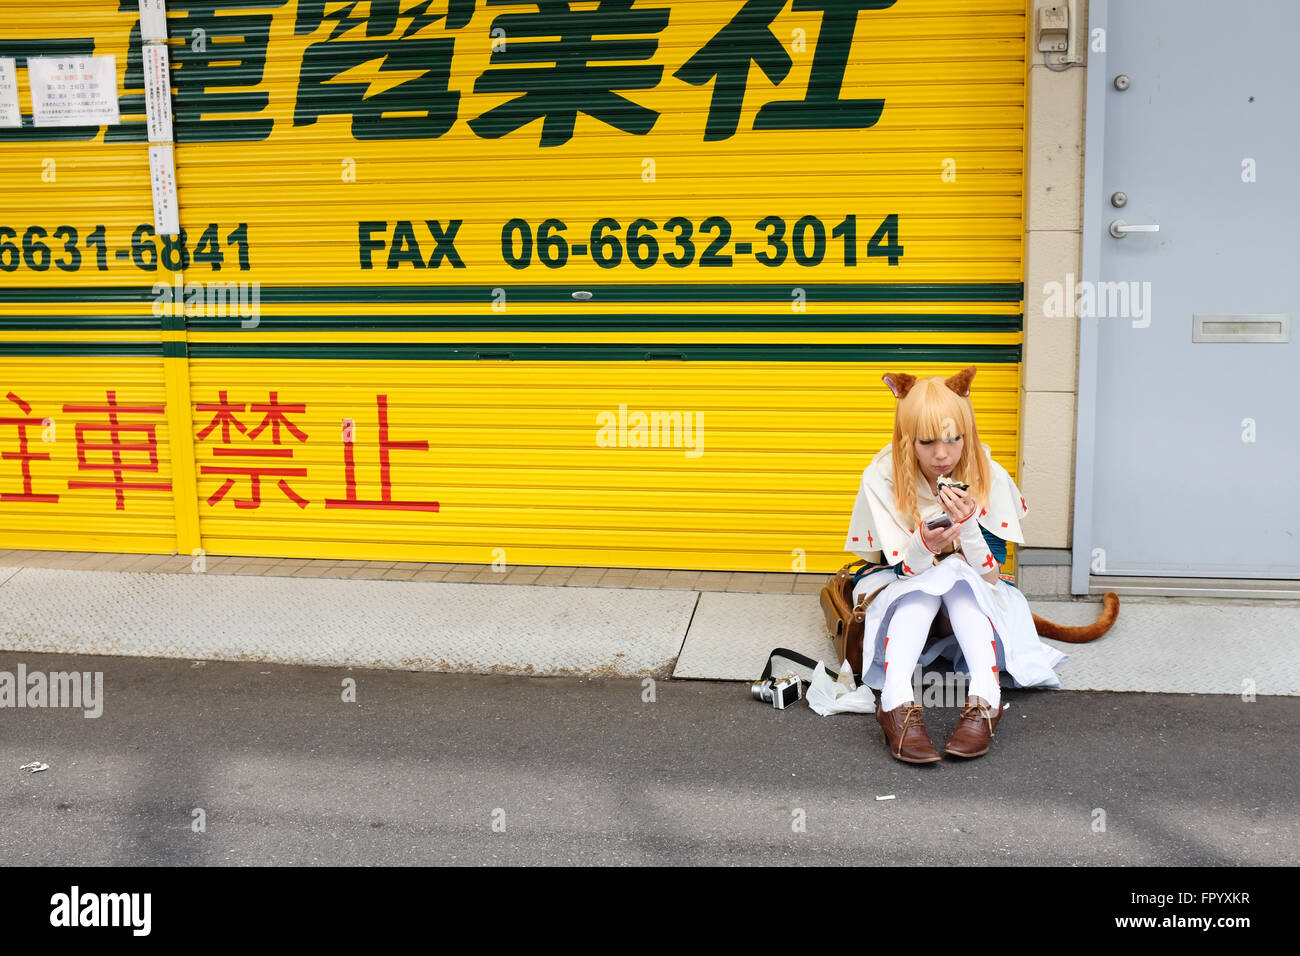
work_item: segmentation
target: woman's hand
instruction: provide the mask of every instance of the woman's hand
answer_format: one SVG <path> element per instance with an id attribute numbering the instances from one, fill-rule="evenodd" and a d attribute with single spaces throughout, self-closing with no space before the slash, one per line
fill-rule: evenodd
<path id="1" fill-rule="evenodd" d="M 941 551 L 960 535 L 961 528 L 956 522 L 945 528 L 930 529 L 925 526 L 924 519 L 919 526 L 922 539 L 930 551 L 937 553 Z"/>
<path id="2" fill-rule="evenodd" d="M 955 523 L 963 522 L 972 516 L 976 509 L 976 502 L 966 491 L 948 486 L 939 488 L 939 498 L 946 511 L 952 518 Z"/>
<path id="3" fill-rule="evenodd" d="M 974 499 L 966 492 L 955 488 L 945 487 L 940 489 L 940 498 L 948 512 L 955 522 L 965 521 L 974 515 L 977 505 Z M 974 571 L 995 588 L 999 580 L 1000 565 L 991 568 L 977 567 Z M 971 533 L 977 535 L 982 534 L 977 523 L 971 527 Z M 963 552 L 962 557 L 970 563 L 969 557 Z M 954 528 L 965 527 L 959 524 L 954 524 Z"/>

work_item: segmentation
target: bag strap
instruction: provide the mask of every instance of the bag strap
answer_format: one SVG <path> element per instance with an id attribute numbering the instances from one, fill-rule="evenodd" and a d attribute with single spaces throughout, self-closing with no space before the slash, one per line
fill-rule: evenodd
<path id="1" fill-rule="evenodd" d="M 870 573 L 893 566 L 886 563 L 877 563 L 862 558 L 858 558 L 843 566 L 836 575 L 851 578 L 851 587 L 855 587 L 861 578 Z"/>
<path id="2" fill-rule="evenodd" d="M 862 577 L 881 569 L 892 567 L 893 566 L 883 563 L 879 564 L 863 561 L 863 566 L 853 573 L 851 579 L 851 586 L 855 587 Z M 847 571 L 853 565 L 849 565 L 843 570 Z"/>
<path id="3" fill-rule="evenodd" d="M 785 648 L 776 648 L 770 654 L 759 680 L 768 680 L 772 674 L 773 659 L 779 657 L 809 668 L 815 668 L 818 662 L 798 653 Z M 884 564 L 878 564 L 859 558 L 845 565 L 839 573 L 846 573 L 857 566 L 862 565 L 853 576 L 853 586 L 866 573 L 891 566 Z M 823 664 L 823 670 L 834 680 L 838 680 L 839 672 Z M 864 595 L 859 600 L 859 605 L 869 602 L 884 586 L 869 595 Z M 855 683 L 861 683 L 861 674 L 853 673 Z"/>
<path id="4" fill-rule="evenodd" d="M 814 669 L 818 663 L 806 656 L 784 648 L 776 648 L 770 654 L 760 679 L 765 681 L 771 677 L 773 666 L 773 659 L 779 657 Z M 838 679 L 839 673 L 830 669 L 828 665 L 822 664 L 824 670 L 834 680 Z M 855 673 L 855 683 L 859 677 Z"/>

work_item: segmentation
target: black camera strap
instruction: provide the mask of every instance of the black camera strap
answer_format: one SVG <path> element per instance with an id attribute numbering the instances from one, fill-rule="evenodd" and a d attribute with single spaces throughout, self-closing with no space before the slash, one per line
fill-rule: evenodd
<path id="1" fill-rule="evenodd" d="M 773 661 L 777 656 L 803 666 L 815 669 L 819 663 L 803 655 L 785 648 L 776 648 L 770 654 L 759 681 L 767 681 L 772 676 Z M 822 667 L 833 680 L 837 680 L 839 676 L 838 671 L 833 670 L 827 665 L 823 664 Z M 858 681 L 858 675 L 854 674 L 854 680 Z"/>

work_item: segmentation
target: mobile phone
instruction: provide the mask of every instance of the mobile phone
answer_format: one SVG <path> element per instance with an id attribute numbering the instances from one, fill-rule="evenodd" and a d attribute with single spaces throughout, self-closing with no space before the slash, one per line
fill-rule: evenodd
<path id="1" fill-rule="evenodd" d="M 930 530 L 950 527 L 953 523 L 951 518 L 946 512 L 925 522 L 925 527 Z"/>

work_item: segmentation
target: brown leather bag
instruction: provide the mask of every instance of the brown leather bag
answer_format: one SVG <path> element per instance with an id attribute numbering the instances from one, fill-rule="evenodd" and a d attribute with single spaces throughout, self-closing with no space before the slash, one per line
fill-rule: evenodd
<path id="1" fill-rule="evenodd" d="M 838 660 L 847 660 L 855 675 L 861 675 L 863 667 L 863 643 L 866 609 L 879 593 L 896 579 L 888 576 L 884 584 L 859 598 L 856 606 L 852 599 L 854 570 L 870 563 L 863 559 L 858 559 L 842 567 L 820 591 L 820 602 L 830 637 L 833 641 Z M 930 637 L 946 636 L 952 633 L 951 625 L 942 607 L 931 626 Z M 887 568 L 889 565 L 877 565 L 876 568 Z"/>
<path id="2" fill-rule="evenodd" d="M 863 639 L 866 608 L 870 603 L 893 579 L 870 593 L 863 595 L 855 605 L 852 598 L 854 569 L 869 563 L 862 558 L 845 565 L 830 579 L 820 592 L 820 601 L 828 630 L 833 641 L 838 661 L 847 660 L 854 674 L 861 674 L 863 665 Z"/>

